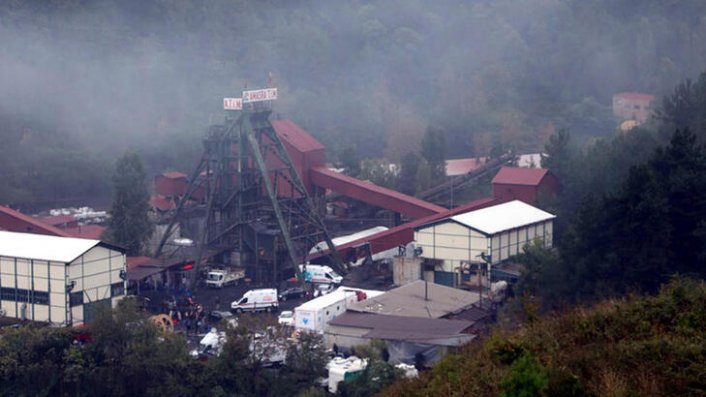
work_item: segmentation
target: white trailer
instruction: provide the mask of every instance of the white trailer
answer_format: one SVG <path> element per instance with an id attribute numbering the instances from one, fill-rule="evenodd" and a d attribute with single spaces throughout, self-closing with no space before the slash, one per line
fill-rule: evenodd
<path id="1" fill-rule="evenodd" d="M 381 291 L 355 289 L 346 287 L 339 287 L 338 289 L 328 294 L 309 301 L 299 306 L 294 309 L 294 325 L 297 330 L 317 332 L 323 332 L 326 324 L 331 320 L 346 311 L 348 307 L 362 300 L 380 295 Z"/>
<path id="2" fill-rule="evenodd" d="M 236 268 L 232 269 L 215 269 L 207 273 L 206 284 L 207 286 L 213 288 L 222 288 L 229 285 L 237 285 L 238 281 L 245 277 L 245 269 L 241 268 Z"/>

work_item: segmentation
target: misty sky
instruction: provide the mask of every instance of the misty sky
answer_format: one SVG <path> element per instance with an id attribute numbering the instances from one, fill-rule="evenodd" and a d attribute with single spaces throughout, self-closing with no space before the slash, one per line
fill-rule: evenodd
<path id="1" fill-rule="evenodd" d="M 411 151 L 427 125 L 438 124 L 447 129 L 459 152 L 484 143 L 479 137 L 505 134 L 507 140 L 522 139 L 527 147 L 541 147 L 540 133 L 549 126 L 570 123 L 568 114 L 606 114 L 613 92 L 628 90 L 660 93 L 681 79 L 697 75 L 706 66 L 706 50 L 699 38 L 706 37 L 706 23 L 698 1 L 663 6 L 653 0 L 642 10 L 635 10 L 631 1 L 500 0 L 496 1 L 358 1 L 341 3 L 322 1 L 169 1 L 69 0 L 65 1 L 5 1 L 0 6 L 0 111 L 71 137 L 101 153 L 176 139 L 196 143 L 209 124 L 222 120 L 221 98 L 264 85 L 270 71 L 281 94 L 275 111 L 303 126 L 328 145 L 354 144 L 370 155 L 402 156 L 398 135 L 409 137 Z"/>

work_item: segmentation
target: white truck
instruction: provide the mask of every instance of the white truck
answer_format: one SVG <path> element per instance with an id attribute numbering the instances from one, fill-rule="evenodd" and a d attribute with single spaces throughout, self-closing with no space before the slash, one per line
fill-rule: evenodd
<path id="1" fill-rule="evenodd" d="M 238 282 L 245 277 L 245 269 L 241 268 L 234 268 L 232 269 L 215 269 L 208 272 L 206 279 L 206 286 L 213 288 L 222 288 L 229 285 L 237 285 Z"/>
<path id="2" fill-rule="evenodd" d="M 331 267 L 323 265 L 303 264 L 298 266 L 303 275 L 306 282 L 326 284 L 341 284 L 343 277 L 335 272 Z"/>
<path id="3" fill-rule="evenodd" d="M 383 294 L 379 291 L 355 289 L 344 287 L 339 287 L 338 289 L 326 295 L 311 300 L 299 306 L 294 309 L 294 326 L 297 330 L 304 331 L 323 332 L 326 324 L 331 320 L 346 311 L 348 307 L 360 301 Z"/>
<path id="4" fill-rule="evenodd" d="M 231 310 L 237 313 L 240 313 L 248 311 L 254 312 L 261 311 L 271 312 L 277 310 L 278 306 L 278 300 L 277 289 L 271 288 L 265 289 L 256 289 L 247 291 L 240 299 L 232 302 L 231 305 Z"/>

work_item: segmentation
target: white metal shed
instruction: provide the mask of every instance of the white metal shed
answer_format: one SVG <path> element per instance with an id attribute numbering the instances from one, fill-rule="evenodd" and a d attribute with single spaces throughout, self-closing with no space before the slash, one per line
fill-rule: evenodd
<path id="1" fill-rule="evenodd" d="M 104 305 L 114 307 L 119 299 L 125 296 L 126 284 L 126 259 L 124 250 L 98 240 L 85 239 L 0 231 L 0 309 L 9 317 L 60 324 L 77 325 L 90 319 L 93 308 Z"/>
<path id="2" fill-rule="evenodd" d="M 422 252 L 422 257 L 450 261 L 460 261 L 470 263 L 485 263 L 480 254 L 488 256 L 493 265 L 521 252 L 523 246 L 539 238 L 545 246 L 552 247 L 553 221 L 555 216 L 516 199 L 509 202 L 457 215 L 420 226 L 415 229 L 415 239 Z"/>

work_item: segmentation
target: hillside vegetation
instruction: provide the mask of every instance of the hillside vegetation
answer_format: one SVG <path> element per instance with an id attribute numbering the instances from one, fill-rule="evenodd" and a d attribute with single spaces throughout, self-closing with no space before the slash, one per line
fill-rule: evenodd
<path id="1" fill-rule="evenodd" d="M 395 384 L 384 392 L 384 396 L 541 396 L 706 396 L 706 284 L 695 280 L 675 279 L 663 287 L 658 295 L 651 297 L 630 297 L 623 300 L 608 300 L 589 308 L 578 308 L 557 316 L 548 316 L 529 322 L 516 331 L 496 331 L 483 343 L 472 344 L 460 353 L 448 356 L 420 379 Z"/>

